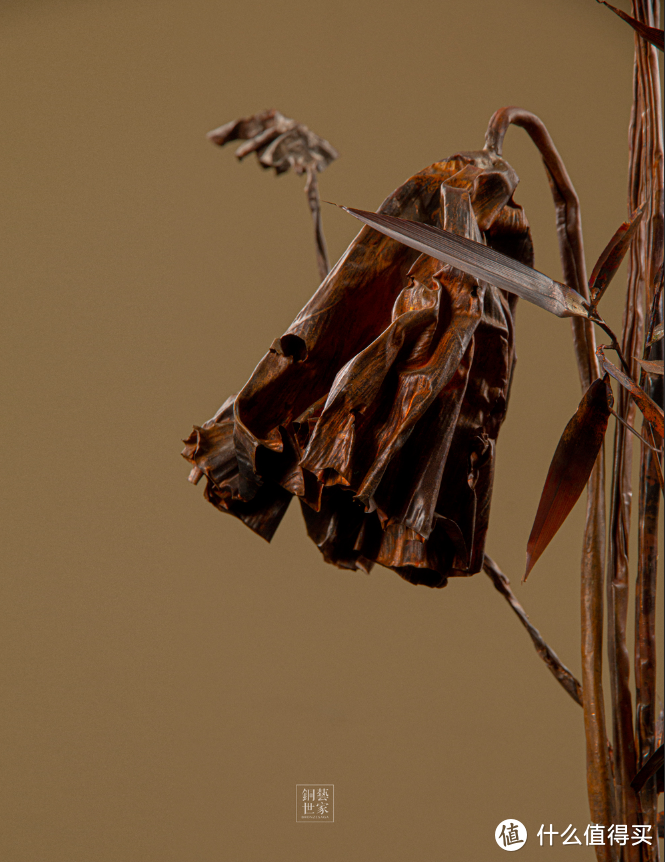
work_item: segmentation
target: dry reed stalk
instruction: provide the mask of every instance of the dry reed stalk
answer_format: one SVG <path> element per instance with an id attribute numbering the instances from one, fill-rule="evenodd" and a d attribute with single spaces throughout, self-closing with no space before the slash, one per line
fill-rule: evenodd
<path id="1" fill-rule="evenodd" d="M 631 784 L 638 769 L 653 752 L 655 732 L 655 591 L 657 544 L 657 521 L 659 498 L 656 466 L 649 450 L 643 446 L 640 487 L 640 530 L 635 608 L 636 620 L 635 664 L 636 680 L 636 718 L 639 752 L 636 747 L 630 686 L 630 658 L 626 641 L 629 581 L 629 537 L 631 510 L 631 467 L 632 441 L 622 425 L 617 425 L 615 437 L 608 564 L 609 665 L 612 688 L 616 806 L 619 821 L 630 824 L 647 823 L 656 831 L 656 798 L 654 781 L 647 782 L 641 800 Z M 645 202 L 647 210 L 631 252 L 621 348 L 631 364 L 632 377 L 637 377 L 637 364 L 634 359 L 643 340 L 645 302 L 651 305 L 653 278 L 662 258 L 662 138 L 660 133 L 658 68 L 655 50 L 636 36 L 633 107 L 629 130 L 629 211 Z M 622 861 L 636 862 L 657 859 L 657 845 L 627 845 L 622 852 Z M 652 26 L 658 11 L 654 0 L 635 0 L 633 10 L 635 18 Z M 619 393 L 618 414 L 630 424 L 635 406 L 623 390 Z"/>
<path id="2" fill-rule="evenodd" d="M 629 284 L 639 291 L 643 307 L 652 309 L 647 333 L 649 340 L 656 322 L 659 302 L 654 303 L 656 274 L 663 261 L 663 145 L 661 119 L 660 83 L 657 50 L 636 34 L 635 38 L 634 103 L 629 133 L 630 151 L 629 207 L 637 200 L 647 202 L 647 212 L 630 257 Z M 658 455 L 642 445 L 640 472 L 638 570 L 635 601 L 635 691 L 636 771 L 643 766 L 656 750 L 656 628 L 655 623 L 658 547 L 658 521 L 660 498 Z M 657 785 L 655 776 L 648 780 L 635 800 L 641 808 L 642 822 L 651 826 L 651 835 L 657 834 Z M 655 0 L 633 0 L 633 16 L 648 27 L 658 27 L 659 7 Z M 640 383 L 657 403 L 663 404 L 663 378 L 653 378 L 650 386 L 642 369 Z M 651 847 L 644 847 L 642 862 L 654 862 L 659 856 L 656 838 Z M 662 358 L 662 341 L 643 353 L 645 359 Z M 662 440 L 655 436 L 656 446 L 662 446 Z"/>
<path id="3" fill-rule="evenodd" d="M 307 169 L 307 179 L 305 190 L 313 222 L 315 238 L 315 245 L 319 275 L 321 280 L 325 279 L 330 269 L 325 238 L 322 226 L 320 202 L 320 197 L 318 187 L 317 172 L 316 168 L 309 166 Z"/>

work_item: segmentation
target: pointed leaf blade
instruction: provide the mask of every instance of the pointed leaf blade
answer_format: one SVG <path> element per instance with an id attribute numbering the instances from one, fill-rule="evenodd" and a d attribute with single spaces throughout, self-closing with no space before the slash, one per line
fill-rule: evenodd
<path id="1" fill-rule="evenodd" d="M 634 211 L 630 219 L 623 223 L 618 229 L 598 259 L 589 280 L 589 285 L 592 307 L 596 307 L 620 265 L 641 222 L 646 205 L 644 204 Z"/>
<path id="2" fill-rule="evenodd" d="M 612 10 L 617 15 L 629 24 L 643 38 L 662 51 L 664 50 L 664 31 L 654 27 L 647 25 L 612 5 L 604 0 L 597 0 Z"/>
<path id="3" fill-rule="evenodd" d="M 574 290 L 523 264 L 484 245 L 433 226 L 381 214 L 342 206 L 339 207 L 376 230 L 408 246 L 461 270 L 466 273 L 519 296 L 560 317 L 588 316 L 583 297 Z"/>
<path id="4" fill-rule="evenodd" d="M 665 372 L 665 364 L 664 360 L 641 360 L 636 358 L 636 360 L 643 369 L 648 373 L 663 376 Z"/>
<path id="5" fill-rule="evenodd" d="M 576 412 L 564 430 L 552 459 L 527 546 L 526 580 L 534 565 L 563 523 L 579 498 L 588 480 L 603 442 L 611 409 L 612 397 L 608 376 L 595 380 L 584 395 Z"/>

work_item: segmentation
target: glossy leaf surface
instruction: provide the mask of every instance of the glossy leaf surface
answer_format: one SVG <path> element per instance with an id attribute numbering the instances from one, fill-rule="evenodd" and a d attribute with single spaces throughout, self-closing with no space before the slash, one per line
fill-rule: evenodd
<path id="1" fill-rule="evenodd" d="M 523 264 L 466 237 L 452 234 L 435 226 L 417 223 L 383 214 L 341 206 L 340 208 L 382 233 L 434 258 L 518 296 L 560 317 L 580 316 L 587 317 L 587 311 L 583 297 L 574 290 Z"/>
<path id="2" fill-rule="evenodd" d="M 206 476 L 206 498 L 269 541 L 294 496 L 300 502 L 308 533 L 328 562 L 346 569 L 369 571 L 377 563 L 392 569 L 411 582 L 442 588 L 450 577 L 473 574 L 482 568 L 492 492 L 496 438 L 504 418 L 514 361 L 513 297 L 365 226 L 284 334 L 275 340 L 240 393 L 228 399 L 215 416 L 191 433 L 182 454 L 194 468 L 191 479 Z M 488 246 L 496 245 L 528 266 L 534 261 L 531 237 L 523 211 L 511 199 L 518 178 L 506 163 L 480 153 L 455 156 L 419 172 L 388 197 L 380 212 L 441 227 Z"/>

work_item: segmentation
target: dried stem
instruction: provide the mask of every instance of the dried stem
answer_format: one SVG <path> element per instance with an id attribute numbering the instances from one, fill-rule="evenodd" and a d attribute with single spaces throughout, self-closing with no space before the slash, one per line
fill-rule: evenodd
<path id="1" fill-rule="evenodd" d="M 495 587 L 506 599 L 518 617 L 529 634 L 536 650 L 554 676 L 565 690 L 578 704 L 582 705 L 582 687 L 580 683 L 572 673 L 561 661 L 556 654 L 546 643 L 539 632 L 530 621 L 523 607 L 510 588 L 510 581 L 489 556 L 485 555 L 483 568 L 492 581 Z"/>
<path id="2" fill-rule="evenodd" d="M 581 575 L 582 679 L 585 728 L 587 748 L 587 783 L 591 817 L 594 822 L 609 827 L 614 821 L 614 805 L 610 764 L 607 748 L 602 681 L 603 600 L 605 525 L 604 474 L 604 455 L 602 449 L 589 480 Z M 565 283 L 589 300 L 583 249 L 579 201 L 564 165 L 543 123 L 536 116 L 518 108 L 511 107 L 498 110 L 491 119 L 486 136 L 486 149 L 500 156 L 504 136 L 509 124 L 519 125 L 527 131 L 541 153 L 554 199 L 560 252 Z M 599 376 L 593 327 L 590 320 L 572 318 L 573 336 L 580 379 L 583 391 Z M 616 859 L 616 847 L 604 845 L 596 847 L 597 859 L 606 862 Z"/>
<path id="3" fill-rule="evenodd" d="M 314 226 L 317 261 L 320 276 L 321 280 L 325 279 L 329 271 L 329 265 L 326 244 L 322 226 L 320 203 L 320 198 L 318 188 L 318 182 L 315 167 L 309 166 L 307 169 L 307 181 L 305 187 L 305 191 L 312 216 Z"/>
<path id="4" fill-rule="evenodd" d="M 646 447 L 642 448 L 640 491 L 640 530 L 636 595 L 636 633 L 635 656 L 638 751 L 633 726 L 629 655 L 626 642 L 626 625 L 628 609 L 629 557 L 628 541 L 631 510 L 631 464 L 632 440 L 618 424 L 615 437 L 608 565 L 609 663 L 612 695 L 617 818 L 629 825 L 642 822 L 643 814 L 655 833 L 656 808 L 652 783 L 643 792 L 641 801 L 631 784 L 639 765 L 654 751 L 655 649 L 655 559 L 657 555 L 657 517 L 659 498 L 652 455 Z M 660 134 L 658 71 L 655 51 L 636 36 L 633 106 L 629 132 L 630 155 L 628 208 L 631 212 L 639 201 L 648 201 L 649 208 L 631 249 L 622 342 L 623 353 L 633 365 L 632 376 L 637 377 L 634 359 L 643 337 L 644 309 L 657 267 L 662 259 L 662 141 Z M 638 862 L 657 858 L 657 848 L 625 846 L 622 857 L 627 862 Z M 647 23 L 657 15 L 655 0 L 633 0 L 634 17 Z M 629 424 L 635 409 L 628 394 L 620 391 L 617 411 Z"/>
<path id="5" fill-rule="evenodd" d="M 595 313 L 589 318 L 595 323 L 611 338 L 611 343 L 608 347 L 616 352 L 626 374 L 631 375 L 631 368 L 624 356 L 622 352 L 621 346 L 615 334 L 606 322 L 596 313 Z"/>
<path id="6" fill-rule="evenodd" d="M 634 428 L 622 419 L 620 415 L 616 413 L 617 412 L 610 408 L 610 413 L 620 422 L 636 437 L 646 446 L 655 452 L 659 452 L 661 450 L 656 449 L 656 447 L 651 444 Z"/>
<path id="7" fill-rule="evenodd" d="M 643 304 L 651 309 L 645 341 L 650 340 L 659 316 L 659 300 L 662 288 L 663 244 L 663 149 L 660 86 L 657 51 L 644 40 L 635 36 L 634 113 L 631 119 L 631 136 L 630 195 L 649 201 L 648 215 L 638 234 L 638 246 L 631 256 L 631 280 L 641 281 Z M 659 486 L 662 482 L 662 471 L 658 455 L 643 446 L 641 452 L 639 498 L 639 545 L 635 605 L 636 769 L 642 767 L 656 751 L 656 599 L 658 546 Z M 658 796 L 655 777 L 645 783 L 637 801 L 641 804 L 643 823 L 651 825 L 651 833 L 656 834 Z M 658 27 L 659 4 L 653 0 L 633 0 L 633 16 L 650 27 Z M 663 379 L 652 379 L 648 382 L 643 370 L 639 382 L 658 404 L 663 401 Z M 649 358 L 663 357 L 663 344 L 661 340 L 650 349 Z M 643 855 L 644 860 L 658 859 L 657 840 Z M 651 435 L 657 446 L 663 443 L 650 427 Z"/>
<path id="8" fill-rule="evenodd" d="M 629 783 L 637 770 L 632 719 L 632 702 L 629 684 L 630 660 L 626 643 L 626 625 L 628 606 L 628 541 L 630 525 L 631 495 L 631 466 L 632 436 L 626 433 L 623 424 L 617 423 L 615 433 L 611 502 L 607 592 L 608 610 L 608 651 L 613 713 L 614 765 L 617 823 L 638 824 L 638 801 Z M 630 422 L 634 411 L 630 396 L 622 390 L 619 394 L 617 411 L 626 422 Z M 640 859 L 630 848 L 625 854 L 626 859 Z M 631 327 L 626 327 L 624 345 L 631 335 Z M 632 316 L 628 308 L 628 317 Z"/>

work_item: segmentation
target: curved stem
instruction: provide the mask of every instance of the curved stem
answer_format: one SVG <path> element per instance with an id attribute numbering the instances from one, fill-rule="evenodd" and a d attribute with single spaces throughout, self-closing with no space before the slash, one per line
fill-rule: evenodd
<path id="1" fill-rule="evenodd" d="M 315 242 L 318 268 L 321 280 L 325 279 L 329 271 L 329 265 L 326 244 L 321 221 L 320 200 L 318 188 L 318 184 L 315 167 L 307 167 L 307 181 L 305 187 L 305 191 L 312 216 L 315 234 Z"/>
<path id="2" fill-rule="evenodd" d="M 584 257 L 579 200 L 564 164 L 544 124 L 536 115 L 517 107 L 512 106 L 499 109 L 490 119 L 485 140 L 485 147 L 491 153 L 501 157 L 504 137 L 510 124 L 523 128 L 529 135 L 541 154 L 554 200 L 561 261 L 565 282 L 588 300 L 589 295 Z M 582 318 L 573 318 L 572 323 L 574 339 L 582 388 L 585 392 L 591 382 L 599 376 L 599 368 L 595 353 L 595 341 L 591 324 Z"/>
<path id="3" fill-rule="evenodd" d="M 587 785 L 591 816 L 594 822 L 609 827 L 614 821 L 614 790 L 607 747 L 602 680 L 603 601 L 605 534 L 605 480 L 604 453 L 602 448 L 589 480 L 581 573 L 582 685 L 587 755 Z M 490 120 L 486 136 L 486 149 L 490 155 L 500 156 L 506 131 L 511 123 L 524 128 L 538 148 L 543 159 L 555 205 L 560 254 L 565 282 L 589 301 L 589 295 L 584 259 L 579 200 L 560 156 L 545 126 L 538 117 L 517 107 L 506 107 L 497 111 Z M 583 391 L 599 376 L 598 360 L 595 354 L 595 336 L 591 319 L 572 318 L 573 337 L 580 379 Z M 603 862 L 611 862 L 616 859 L 615 847 L 596 847 L 597 858 Z"/>

